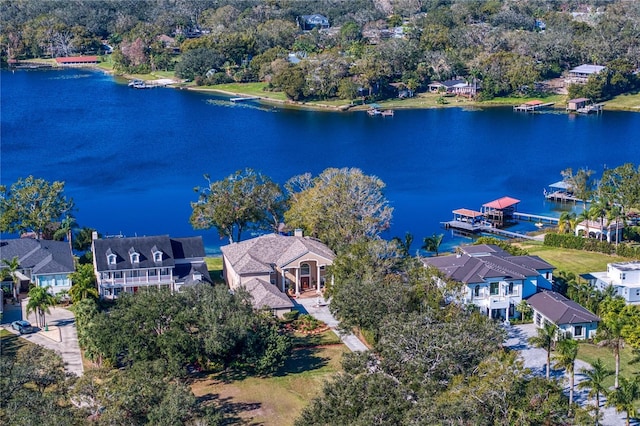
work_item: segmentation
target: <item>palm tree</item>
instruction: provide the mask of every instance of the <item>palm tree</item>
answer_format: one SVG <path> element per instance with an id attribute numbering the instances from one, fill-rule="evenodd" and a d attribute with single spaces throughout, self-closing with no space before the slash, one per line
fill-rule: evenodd
<path id="1" fill-rule="evenodd" d="M 73 303 L 79 302 L 81 300 L 88 298 L 98 299 L 99 295 L 96 285 L 96 278 L 94 273 L 92 264 L 84 264 L 78 266 L 77 270 L 69 275 L 69 277 L 73 283 L 69 291 L 69 294 Z"/>
<path id="2" fill-rule="evenodd" d="M 607 389 L 604 385 L 604 380 L 613 373 L 606 369 L 600 358 L 598 358 L 592 365 L 592 369 L 582 369 L 581 372 L 586 378 L 578 384 L 578 388 L 581 389 L 587 388 L 591 390 L 588 392 L 589 397 L 595 397 L 596 401 L 596 409 L 595 414 L 596 422 L 596 426 L 598 426 L 598 424 L 600 413 L 600 394 L 605 395 Z"/>
<path id="3" fill-rule="evenodd" d="M 396 242 L 400 251 L 401 251 L 404 257 L 409 256 L 410 252 L 410 248 L 413 241 L 413 236 L 410 232 L 406 232 L 404 239 L 399 238 L 401 237 L 396 237 L 392 238 L 392 241 Z"/>
<path id="4" fill-rule="evenodd" d="M 596 219 L 600 218 L 600 241 L 603 241 L 604 231 L 604 220 L 607 215 L 607 205 L 603 202 L 597 202 L 593 203 L 589 210 L 589 214 L 591 218 Z"/>
<path id="5" fill-rule="evenodd" d="M 570 410 L 573 403 L 575 370 L 575 362 L 578 351 L 578 343 L 571 338 L 565 338 L 558 341 L 556 348 L 557 352 L 554 357 L 555 363 L 554 367 L 564 368 L 569 375 L 570 382 L 569 387 L 569 404 Z"/>
<path id="6" fill-rule="evenodd" d="M 546 377 L 549 381 L 550 377 L 551 359 L 551 353 L 556 337 L 557 327 L 554 323 L 545 322 L 543 327 L 537 329 L 537 336 L 532 337 L 529 339 L 529 343 L 534 346 L 540 348 L 545 349 L 547 352 Z"/>
<path id="7" fill-rule="evenodd" d="M 589 239 L 590 230 L 589 225 L 591 220 L 593 216 L 593 211 L 592 211 L 588 209 L 584 209 L 576 218 L 577 223 L 579 224 L 583 222 L 584 222 L 585 226 L 585 237 Z"/>
<path id="8" fill-rule="evenodd" d="M 28 293 L 29 299 L 26 306 L 27 315 L 33 311 L 36 315 L 36 320 L 39 327 L 44 327 L 46 323 L 46 318 L 45 313 L 50 313 L 49 307 L 56 305 L 56 298 L 48 292 L 50 286 L 43 287 L 33 286 Z"/>
<path id="9" fill-rule="evenodd" d="M 66 237 L 71 251 L 73 254 L 72 234 L 74 229 L 78 229 L 78 225 L 75 219 L 72 216 L 68 215 L 61 221 L 59 228 L 55 232 L 53 236 L 53 240 L 61 240 Z"/>
<path id="10" fill-rule="evenodd" d="M 564 233 L 573 232 L 575 228 L 576 214 L 572 212 L 563 212 L 559 219 L 558 228 L 559 232 Z"/>
<path id="11" fill-rule="evenodd" d="M 438 252 L 444 236 L 444 234 L 435 235 L 435 233 L 430 237 L 425 237 L 423 240 L 424 244 L 421 248 L 426 251 L 435 252 L 436 256 L 438 256 Z"/>
<path id="12" fill-rule="evenodd" d="M 620 386 L 612 391 L 608 395 L 607 406 L 615 407 L 616 411 L 625 411 L 627 415 L 626 418 L 626 425 L 630 426 L 630 417 L 635 417 L 636 415 L 635 403 L 640 397 L 640 385 L 638 378 L 628 379 L 624 377 L 620 379 Z"/>
<path id="13" fill-rule="evenodd" d="M 624 299 L 616 298 L 604 300 L 600 305 L 600 317 L 603 319 L 598 328 L 598 332 L 596 336 L 596 341 L 608 347 L 613 350 L 615 361 L 615 374 L 614 387 L 618 389 L 619 383 L 620 359 L 620 352 L 624 344 L 624 335 L 623 330 L 626 324 L 622 310 L 625 305 Z"/>
<path id="14" fill-rule="evenodd" d="M 616 228 L 615 243 L 617 247 L 619 240 L 619 230 L 620 218 L 622 215 L 621 207 L 617 205 L 613 204 L 609 208 L 607 212 L 607 219 L 609 224 L 613 220 L 615 220 Z"/>
<path id="15" fill-rule="evenodd" d="M 13 282 L 13 298 L 18 300 L 18 292 L 20 284 L 20 281 L 16 272 L 17 272 L 20 266 L 19 263 L 19 258 L 16 256 L 10 260 L 6 259 L 2 259 L 2 265 L 6 266 L 7 272 L 11 277 Z"/>

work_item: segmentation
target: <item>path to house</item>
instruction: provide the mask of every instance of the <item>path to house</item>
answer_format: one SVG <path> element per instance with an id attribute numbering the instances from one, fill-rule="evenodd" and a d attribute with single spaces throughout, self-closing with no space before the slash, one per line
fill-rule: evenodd
<path id="1" fill-rule="evenodd" d="M 304 313 L 308 313 L 313 317 L 324 322 L 340 337 L 342 341 L 352 352 L 365 351 L 369 349 L 355 335 L 340 333 L 338 329 L 339 325 L 338 321 L 333 317 L 329 310 L 328 303 L 325 302 L 323 298 L 301 298 L 294 300 L 295 308 Z"/>
<path id="2" fill-rule="evenodd" d="M 545 377 L 546 373 L 546 352 L 544 349 L 533 347 L 528 343 L 528 338 L 537 335 L 535 324 L 508 326 L 508 336 L 505 346 L 512 349 L 519 351 L 524 362 L 524 367 L 531 369 L 532 374 Z M 591 400 L 587 397 L 588 392 L 587 388 L 583 390 L 577 389 L 577 385 L 585 378 L 580 372 L 584 369 L 592 368 L 589 364 L 580 360 L 576 360 L 575 371 L 576 371 L 575 378 L 574 401 L 583 407 L 589 404 L 595 404 L 595 400 Z M 604 426 L 610 426 L 625 425 L 626 413 L 617 413 L 615 409 L 603 406 L 607 398 L 601 397 L 601 412 L 603 416 L 600 424 Z M 569 380 L 562 370 L 556 370 L 552 368 L 551 373 L 552 377 L 563 381 L 564 391 L 568 396 L 569 390 Z M 639 425 L 639 421 L 631 424 Z"/>
<path id="3" fill-rule="evenodd" d="M 50 314 L 46 314 L 47 330 L 40 330 L 36 333 L 23 335 L 21 337 L 34 343 L 38 344 L 54 351 L 61 355 L 67 371 L 79 376 L 83 374 L 83 367 L 81 354 L 78 341 L 74 314 L 67 309 L 60 307 L 51 307 Z M 17 320 L 26 319 L 32 324 L 36 324 L 35 314 L 26 315 L 26 305 L 29 299 L 23 299 L 21 306 L 15 305 L 5 306 L 2 324 L 7 330 L 16 333 L 10 326 L 10 323 Z"/>

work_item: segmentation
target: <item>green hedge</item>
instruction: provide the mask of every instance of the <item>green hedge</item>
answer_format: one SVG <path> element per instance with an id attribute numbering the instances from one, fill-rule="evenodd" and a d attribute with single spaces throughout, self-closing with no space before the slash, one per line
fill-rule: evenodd
<path id="1" fill-rule="evenodd" d="M 614 254 L 623 257 L 636 258 L 640 257 L 640 248 L 621 243 L 617 245 L 595 239 L 589 239 L 569 234 L 547 233 L 544 239 L 544 245 L 572 249 L 596 252 L 607 254 Z"/>

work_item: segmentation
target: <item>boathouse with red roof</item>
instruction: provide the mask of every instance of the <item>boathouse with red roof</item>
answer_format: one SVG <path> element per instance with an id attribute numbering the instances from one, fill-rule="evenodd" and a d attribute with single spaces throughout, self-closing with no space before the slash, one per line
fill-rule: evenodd
<path id="1" fill-rule="evenodd" d="M 56 63 L 60 66 L 66 66 L 73 67 L 94 65 L 99 62 L 97 56 L 77 56 L 73 57 L 61 57 L 55 58 Z"/>
<path id="2" fill-rule="evenodd" d="M 506 196 L 483 205 L 481 210 L 486 220 L 492 223 L 492 226 L 500 228 L 510 223 L 514 222 L 514 214 L 517 209 L 517 204 L 521 201 L 517 199 Z"/>

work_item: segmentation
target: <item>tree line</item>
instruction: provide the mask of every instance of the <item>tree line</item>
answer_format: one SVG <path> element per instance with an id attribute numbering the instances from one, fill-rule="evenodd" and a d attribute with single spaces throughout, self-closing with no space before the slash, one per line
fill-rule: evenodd
<path id="1" fill-rule="evenodd" d="M 268 82 L 270 90 L 283 91 L 290 99 L 299 100 L 338 98 L 352 99 L 365 94 L 374 98 L 393 96 L 392 82 L 410 91 L 425 90 L 430 81 L 461 77 L 482 82 L 481 98 L 536 92 L 536 82 L 559 76 L 572 67 L 585 63 L 606 64 L 607 72 L 591 79 L 586 86 L 571 85 L 570 95 L 582 95 L 598 100 L 638 88 L 638 78 L 632 71 L 640 66 L 640 49 L 637 43 L 640 7 L 636 2 L 599 0 L 551 2 L 528 1 L 408 0 L 385 2 L 365 0 L 338 2 L 327 0 L 301 1 L 221 0 L 154 2 L 85 1 L 63 2 L 2 0 L 1 5 L 2 60 L 99 52 L 104 41 L 114 48 L 113 57 L 116 71 L 128 73 L 142 73 L 159 70 L 172 70 L 181 78 L 196 80 L 198 84 L 214 84 L 226 82 Z M 329 18 L 330 30 L 301 31 L 298 24 L 301 16 L 319 12 Z M 289 53 L 295 53 L 299 60 L 295 64 L 288 60 Z"/>

